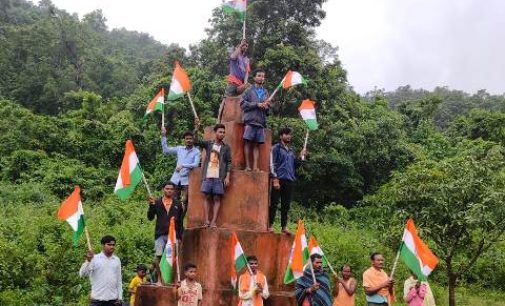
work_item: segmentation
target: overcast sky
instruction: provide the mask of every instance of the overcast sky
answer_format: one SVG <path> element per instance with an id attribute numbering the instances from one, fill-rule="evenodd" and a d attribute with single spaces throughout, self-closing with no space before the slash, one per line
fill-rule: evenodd
<path id="1" fill-rule="evenodd" d="M 482 89 L 499 94 L 505 93 L 505 1 L 501 0 L 330 0 L 322 6 L 328 15 L 317 32 L 319 37 L 340 48 L 338 54 L 348 74 L 349 83 L 359 92 L 363 93 L 376 87 L 393 90 L 400 86 L 409 84 L 415 88 L 432 89 L 436 86 L 446 86 L 471 92 Z M 81 15 L 99 8 L 104 12 L 109 28 L 122 27 L 151 34 L 154 38 L 166 44 L 177 43 L 185 47 L 202 39 L 213 8 L 221 4 L 221 0 L 150 0 L 136 1 L 114 0 L 52 0 L 57 7 Z"/>

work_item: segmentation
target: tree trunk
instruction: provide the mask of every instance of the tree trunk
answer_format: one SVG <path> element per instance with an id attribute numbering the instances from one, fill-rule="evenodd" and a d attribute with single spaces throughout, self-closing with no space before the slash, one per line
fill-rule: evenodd
<path id="1" fill-rule="evenodd" d="M 452 266 L 448 264 L 447 271 L 448 281 L 449 301 L 449 306 L 456 306 L 455 290 L 456 288 L 457 280 L 457 276 L 456 274 L 452 272 Z"/>

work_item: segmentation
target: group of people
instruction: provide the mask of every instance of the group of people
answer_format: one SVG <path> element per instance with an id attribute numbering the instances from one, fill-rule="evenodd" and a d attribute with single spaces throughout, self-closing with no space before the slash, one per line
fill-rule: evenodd
<path id="1" fill-rule="evenodd" d="M 188 208 L 188 196 L 189 176 L 192 169 L 201 167 L 201 182 L 200 191 L 205 195 L 203 227 L 215 228 L 222 198 L 230 184 L 232 148 L 224 142 L 226 127 L 221 121 L 224 104 L 218 111 L 218 122 L 214 127 L 214 138 L 208 141 L 198 140 L 200 121 L 195 119 L 195 131 L 182 134 L 183 145 L 169 147 L 165 127 L 161 128 L 161 147 L 164 154 L 176 155 L 177 160 L 175 169 L 170 179 L 162 185 L 162 197 L 149 199 L 147 215 L 149 220 L 155 220 L 154 240 L 155 262 L 150 272 L 143 264 L 137 267 L 135 276 L 129 283 L 130 305 L 134 305 L 137 286 L 148 281 L 160 285 L 162 282 L 159 263 L 167 242 L 170 219 L 175 219 L 176 240 L 181 241 L 184 229 L 183 220 Z M 248 46 L 244 39 L 230 55 L 230 71 L 225 96 L 240 96 L 240 104 L 244 126 L 245 171 L 259 171 L 259 147 L 264 144 L 267 119 L 272 104 L 267 91 L 263 86 L 265 79 L 265 71 L 260 69 L 253 72 L 253 85 L 248 83 L 250 68 L 246 54 Z M 322 256 L 313 253 L 305 273 L 296 281 L 295 294 L 298 306 L 354 306 L 357 283 L 348 264 L 342 267 L 341 276 L 334 276 L 334 290 L 330 291 L 330 278 L 323 268 Z M 293 185 L 296 180 L 296 169 L 301 166 L 307 152 L 302 149 L 298 157 L 290 146 L 292 138 L 292 129 L 285 127 L 278 131 L 279 142 L 271 147 L 269 169 L 271 186 L 268 231 L 273 231 L 273 225 L 280 200 L 281 232 L 290 235 L 287 225 Z M 79 272 L 80 277 L 88 276 L 91 283 L 91 306 L 122 305 L 123 294 L 120 259 L 114 254 L 116 239 L 111 236 L 104 236 L 101 241 L 102 251 L 95 255 L 89 250 Z M 371 255 L 372 266 L 363 273 L 363 285 L 368 306 L 390 305 L 394 299 L 394 281 L 383 271 L 384 257 L 377 252 Z M 238 289 L 239 306 L 261 306 L 269 296 L 267 277 L 258 269 L 259 263 L 256 256 L 248 256 L 248 271 L 239 276 Z M 176 285 L 176 294 L 179 306 L 199 306 L 202 302 L 202 287 L 197 281 L 197 266 L 189 263 L 183 267 L 184 280 Z M 409 288 L 405 288 L 405 299 L 410 306 L 421 305 L 430 292 L 428 286 L 412 279 L 408 279 Z M 206 157 L 200 164 L 201 154 L 199 147 L 206 151 Z"/>
<path id="2" fill-rule="evenodd" d="M 311 254 L 310 261 L 302 276 L 297 279 L 294 294 L 298 306 L 354 306 L 356 297 L 357 281 L 352 275 L 352 271 L 350 265 L 344 265 L 341 270 L 341 274 L 333 276 L 334 287 L 331 291 L 330 277 L 323 267 L 323 257 L 318 254 Z M 95 255 L 89 250 L 79 272 L 80 277 L 88 276 L 91 283 L 91 301 L 90 306 L 115 306 L 122 305 L 123 294 L 120 259 L 114 254 L 116 242 L 115 238 L 111 236 L 104 236 L 101 241 L 103 251 Z M 372 253 L 371 258 L 371 266 L 363 274 L 362 280 L 367 306 L 391 306 L 395 300 L 394 286 L 395 282 L 383 269 L 384 263 L 384 256 L 380 253 Z M 266 275 L 259 268 L 259 262 L 257 257 L 253 255 L 247 257 L 248 267 L 247 271 L 240 275 L 238 283 L 238 306 L 263 306 L 263 302 L 270 296 Z M 197 265 L 188 262 L 183 269 L 185 278 L 174 287 L 179 306 L 201 306 L 203 297 L 201 284 L 197 282 Z M 433 295 L 427 282 L 419 282 L 414 275 L 404 282 L 404 300 L 408 306 L 435 306 Z M 143 265 L 139 265 L 136 270 L 136 274 L 128 286 L 131 306 L 135 305 L 135 296 L 138 285 L 156 281 L 160 275 L 155 273 L 150 274 L 150 279 L 147 278 L 147 268 Z"/>

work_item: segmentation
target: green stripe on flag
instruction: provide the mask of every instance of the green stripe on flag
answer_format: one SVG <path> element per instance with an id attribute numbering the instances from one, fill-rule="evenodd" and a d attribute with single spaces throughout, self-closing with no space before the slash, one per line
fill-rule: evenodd
<path id="1" fill-rule="evenodd" d="M 247 260 L 244 254 L 242 254 L 237 258 L 235 260 L 235 268 L 238 274 L 247 264 Z"/>
<path id="2" fill-rule="evenodd" d="M 402 243 L 400 251 L 400 257 L 413 273 L 416 275 L 419 280 L 423 281 L 427 280 L 427 277 L 422 273 L 421 266 L 420 262 L 416 255 L 403 243 Z"/>
<path id="3" fill-rule="evenodd" d="M 78 245 L 79 238 L 82 234 L 84 231 L 85 223 L 84 219 L 84 215 L 81 215 L 78 221 L 78 225 L 77 230 L 73 232 L 73 243 L 74 247 L 77 247 Z"/>
<path id="4" fill-rule="evenodd" d="M 171 101 L 176 100 L 184 96 L 184 93 L 177 94 L 173 92 L 169 92 L 169 95 L 167 96 L 167 100 Z"/>
<path id="5" fill-rule="evenodd" d="M 172 283 L 173 272 L 173 268 L 171 264 L 167 262 L 167 254 L 166 249 L 168 248 L 165 248 L 162 255 L 160 262 L 160 270 L 162 278 L 165 283 Z M 166 242 L 169 243 L 171 242 Z"/>
<path id="6" fill-rule="evenodd" d="M 307 125 L 310 131 L 311 130 L 317 130 L 318 128 L 318 126 L 317 119 L 306 119 L 308 120 L 304 120 Z"/>
<path id="7" fill-rule="evenodd" d="M 286 270 L 284 277 L 284 284 L 288 284 L 293 282 L 294 280 L 295 282 L 295 278 L 292 270 L 290 264 L 289 264 Z"/>
<path id="8" fill-rule="evenodd" d="M 136 187 L 140 182 L 142 179 L 142 173 L 141 169 L 138 164 L 137 165 L 134 170 L 130 173 L 131 180 L 131 184 L 130 185 L 123 188 L 119 189 L 115 192 L 120 199 L 122 200 L 126 200 L 133 192 Z"/>

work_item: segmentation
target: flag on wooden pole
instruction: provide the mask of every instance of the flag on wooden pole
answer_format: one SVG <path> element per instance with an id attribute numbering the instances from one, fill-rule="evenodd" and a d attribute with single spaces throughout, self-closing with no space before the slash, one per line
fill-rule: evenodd
<path id="1" fill-rule="evenodd" d="M 230 239 L 231 255 L 230 277 L 232 286 L 236 289 L 237 287 L 238 273 L 247 266 L 247 259 L 242 248 L 237 236 L 236 233 L 233 232 Z"/>
<path id="2" fill-rule="evenodd" d="M 424 281 L 435 268 L 439 260 L 422 240 L 418 235 L 413 219 L 409 217 L 404 232 L 402 242 L 400 248 L 400 257 L 410 269 L 415 274 L 419 280 Z"/>
<path id="3" fill-rule="evenodd" d="M 80 194 L 80 187 L 76 186 L 74 190 L 71 194 L 61 205 L 57 213 L 58 219 L 67 221 L 73 230 L 73 245 L 77 247 L 79 238 L 82 234 L 84 232 L 85 226 L 84 214 Z"/>
<path id="4" fill-rule="evenodd" d="M 172 101 L 170 100 L 175 100 L 183 96 L 187 92 L 191 89 L 191 83 L 189 77 L 185 71 L 180 65 L 178 61 L 175 61 L 175 66 L 174 70 L 167 100 Z"/>
<path id="5" fill-rule="evenodd" d="M 174 265 L 177 263 L 176 257 L 177 259 L 178 254 L 176 254 L 176 238 L 175 225 L 174 216 L 170 220 L 168 237 L 167 242 L 160 261 L 160 270 L 162 278 L 165 283 L 171 283 L 173 278 Z"/>
<path id="6" fill-rule="evenodd" d="M 298 109 L 302 118 L 305 122 L 309 129 L 310 130 L 316 130 L 318 129 L 318 125 L 316 115 L 315 106 L 315 102 L 308 99 L 305 100 L 304 99 Z"/>
<path id="7" fill-rule="evenodd" d="M 285 76 L 282 80 L 278 87 L 282 87 L 284 89 L 297 85 L 302 84 L 306 85 L 307 83 L 305 79 L 303 78 L 301 74 L 295 71 L 288 70 L 287 74 Z"/>
<path id="8" fill-rule="evenodd" d="M 135 188 L 142 179 L 143 175 L 136 152 L 135 151 L 133 143 L 131 140 L 127 140 L 125 146 L 125 152 L 114 191 L 115 194 L 122 200 L 126 200 L 133 192 Z"/>
<path id="9" fill-rule="evenodd" d="M 290 253 L 288 261 L 288 265 L 284 277 L 284 283 L 288 284 L 294 281 L 302 276 L 305 264 L 309 258 L 309 254 L 306 236 L 305 237 L 304 221 L 299 219 L 298 225 L 292 247 Z"/>
<path id="10" fill-rule="evenodd" d="M 224 2 L 223 3 L 223 12 L 227 14 L 239 14 L 240 20 L 244 21 L 246 12 L 247 4 L 247 0 L 228 0 Z"/>
<path id="11" fill-rule="evenodd" d="M 155 97 L 148 103 L 144 117 L 148 116 L 150 114 L 156 111 L 163 111 L 164 99 L 164 88 L 161 88 L 161 89 Z"/>

